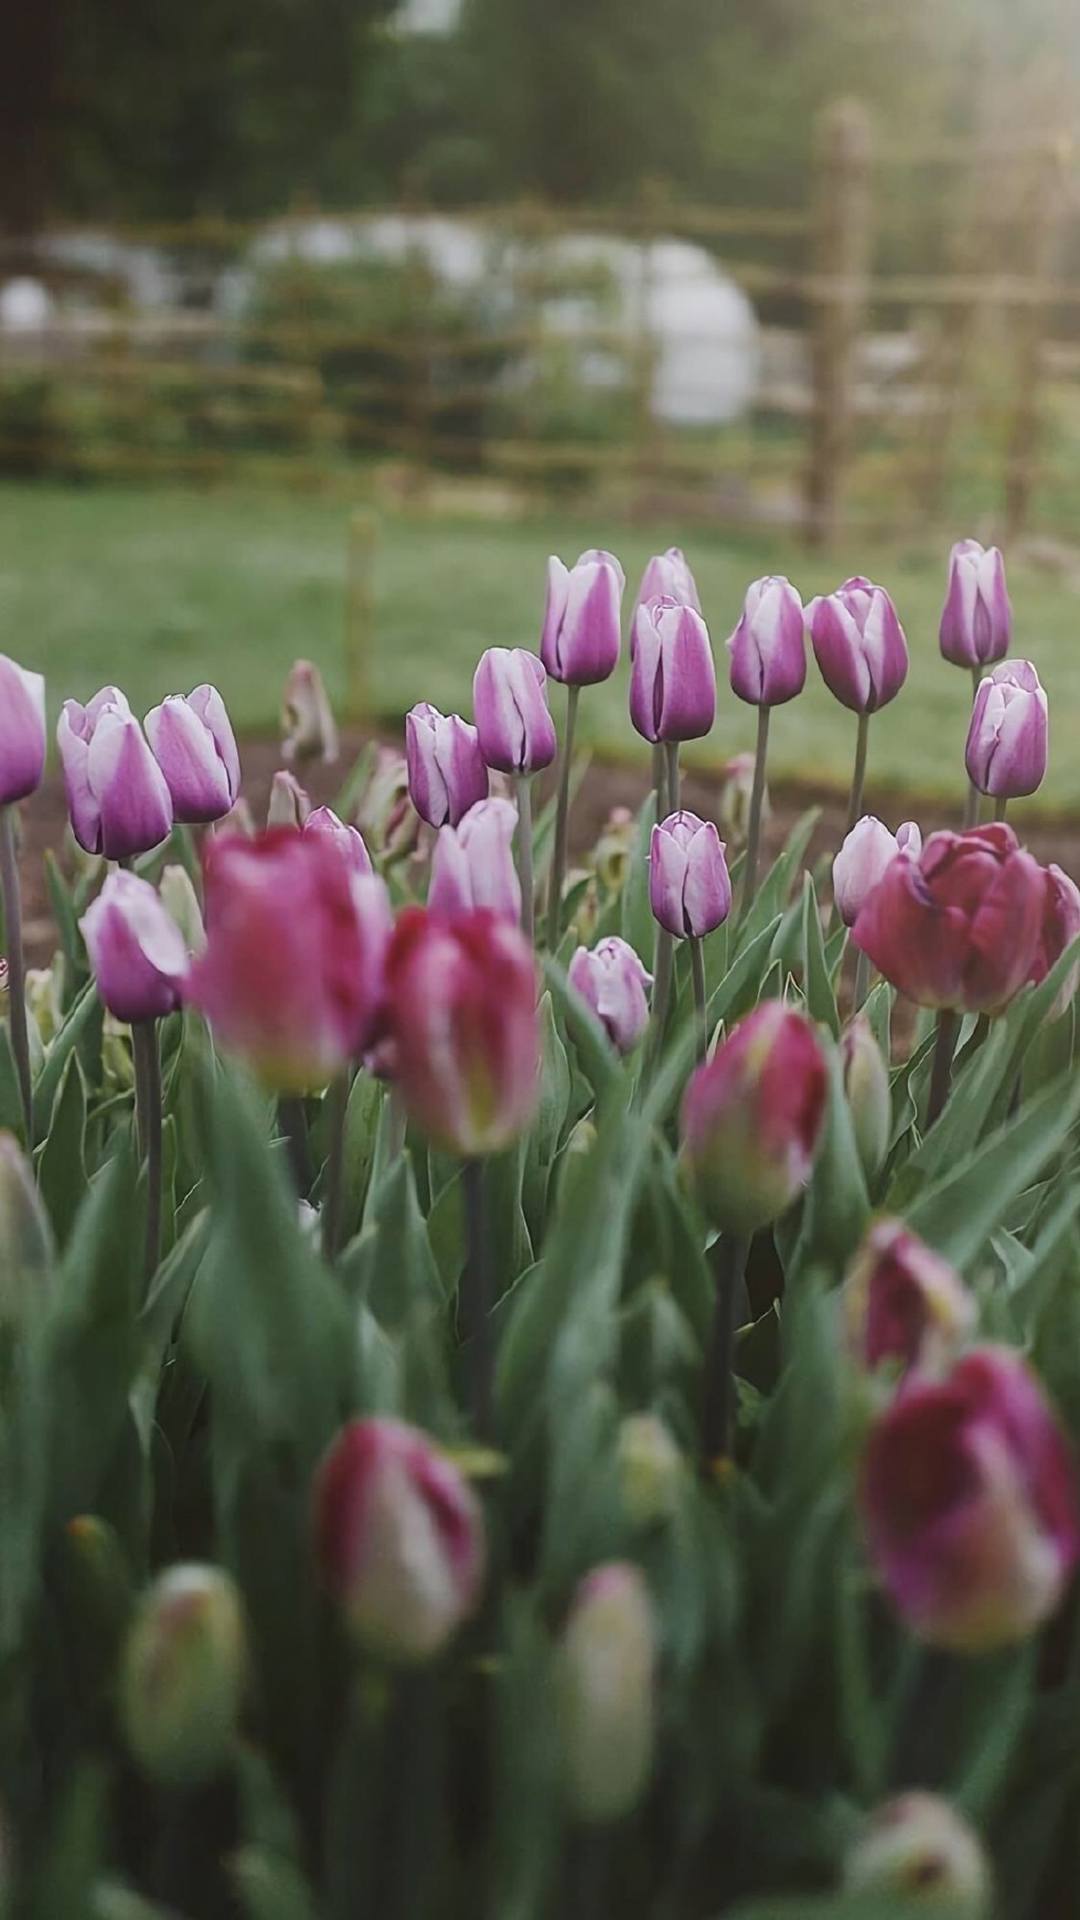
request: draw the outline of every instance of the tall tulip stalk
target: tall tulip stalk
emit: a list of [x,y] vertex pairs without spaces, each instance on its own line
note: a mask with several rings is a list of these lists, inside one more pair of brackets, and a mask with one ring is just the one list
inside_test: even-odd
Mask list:
[[[1007,589],[1003,556],[997,546],[985,550],[979,542],[968,538],[955,544],[950,552],[947,593],[939,628],[940,651],[945,660],[968,671],[971,675],[973,702],[977,702],[984,673],[1007,655],[1012,637],[1012,610]],[[964,825],[974,825],[978,818],[980,787],[975,777],[970,775]]]
[[812,646],[823,679],[838,701],[857,715],[856,749],[850,791],[847,824],[849,832],[862,813],[871,715],[896,698],[909,671],[906,639],[890,595],[862,575],[851,578],[831,594],[814,599],[805,610]]
[[757,734],[739,917],[746,915],[755,893],[763,802],[766,788],[766,769],[771,709],[798,696],[806,682],[805,615],[798,592],[784,576],[769,576],[755,582],[748,588],[741,617],[728,642],[731,686],[737,697],[757,708]]
[[618,664],[621,638],[621,605],[626,576],[614,555],[600,550],[587,550],[570,570],[555,555],[549,559],[546,603],[539,654],[549,677],[566,685],[567,697],[547,918],[547,946],[553,952],[559,943],[561,906],[567,859],[571,764],[578,702],[581,688],[608,680]]
[[477,733],[481,752],[488,767],[506,774],[513,780],[518,812],[517,846],[521,894],[522,928],[531,945],[534,928],[535,895],[531,787],[532,777],[555,760],[557,739],[547,700],[545,666],[538,656],[523,649],[491,648],[481,658],[474,677],[473,694]]

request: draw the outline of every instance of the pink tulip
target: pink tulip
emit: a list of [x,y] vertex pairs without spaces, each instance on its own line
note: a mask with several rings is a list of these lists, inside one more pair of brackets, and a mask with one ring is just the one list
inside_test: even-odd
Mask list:
[[618,936],[608,936],[592,950],[579,946],[572,957],[568,971],[569,982],[586,1003],[604,1028],[613,1046],[622,1054],[629,1053],[637,1045],[648,1023],[649,1008],[646,993],[652,979],[634,949]]
[[703,938],[725,922],[732,905],[732,890],[725,857],[725,848],[714,823],[702,821],[697,815],[684,809],[653,826],[650,844],[650,907],[659,924],[677,938]]
[[176,821],[188,823],[214,822],[227,814],[238,798],[241,773],[234,733],[222,698],[215,687],[203,683],[187,697],[172,695],[146,715],[144,726],[147,740],[169,786]]
[[355,1419],[338,1434],[319,1471],[314,1490],[315,1553],[323,1582],[354,1636],[374,1652],[399,1662],[419,1662],[435,1657],[476,1607],[484,1579],[485,1547],[481,1508],[459,1470],[422,1431],[393,1418]]
[[1037,673],[1029,661],[1015,660],[997,665],[978,687],[972,709],[965,755],[968,777],[980,792],[1001,798],[1024,797],[1036,791],[1045,776],[1048,756],[1048,704]]
[[840,702],[857,713],[873,713],[891,701],[903,686],[908,670],[907,643],[894,606],[886,591],[863,577],[856,575],[831,594],[814,599],[805,610],[813,648],[825,684]]
[[940,650],[945,659],[963,668],[976,669],[1001,659],[1008,652],[1011,636],[1012,612],[1006,585],[1004,560],[998,547],[984,549],[979,542],[968,538],[955,544],[950,553],[947,595],[939,630]]
[[873,1370],[887,1362],[899,1372],[939,1372],[949,1365],[974,1328],[976,1317],[975,1300],[954,1268],[897,1219],[880,1219],[870,1227],[843,1288],[844,1325],[849,1349],[859,1364]]
[[930,835],[917,861],[909,857],[893,860],[863,903],[853,929],[853,940],[892,985],[922,1006],[996,1012],[1008,1002],[1030,976],[1038,950],[1046,904],[1046,878],[1039,864],[1020,846],[1013,831],[1003,822],[959,833],[941,832]]
[[1074,1464],[1066,1440],[1033,1372],[1017,1352],[989,1345],[969,1352],[940,1383],[913,1376],[878,1420],[870,1436],[863,1472],[862,1505],[870,1555],[893,1603],[913,1632],[932,1644],[971,1654],[1017,1641],[1035,1630],[1057,1609],[1080,1554],[1080,1520]]
[[635,729],[650,742],[678,742],[705,736],[710,731],[715,715],[715,672],[707,628],[699,612],[670,598],[660,598],[640,606],[634,619],[630,697],[630,716]]
[[589,550],[582,554],[571,570],[556,556],[549,558],[547,593],[540,652],[545,669],[553,679],[574,686],[593,685],[609,678],[618,662],[621,639],[621,600],[625,585],[624,571],[614,555],[600,550]]
[[43,775],[46,750],[45,683],[42,675],[23,668],[7,656],[0,654],[0,805],[9,805],[25,798],[39,787]]
[[488,796],[489,776],[476,729],[457,715],[443,716],[437,708],[425,702],[413,707],[405,718],[406,758],[410,796],[418,814],[432,827],[456,826],[468,811]]
[[435,1145],[467,1158],[496,1152],[511,1144],[529,1123],[538,1095],[539,1043],[534,952],[518,929],[482,910],[448,920],[420,909],[406,909],[399,917],[387,963],[390,1032],[396,1048],[397,1084],[410,1114]]
[[56,731],[72,828],[78,843],[88,852],[118,860],[151,850],[169,835],[173,821],[172,801],[167,782],[122,691],[106,686],[84,707],[75,700],[65,701]]
[[108,873],[100,893],[91,903],[80,923],[100,1000],[114,1017],[127,1023],[163,1017],[179,1005],[182,985],[188,973],[189,959],[183,935],[150,884],[132,873],[120,870]]
[[454,916],[484,908],[516,926],[521,916],[521,888],[512,850],[517,824],[517,810],[510,801],[495,797],[481,801],[467,812],[458,827],[444,826],[437,836],[432,861],[427,907],[441,916]]
[[323,806],[310,811],[302,823],[302,833],[320,835],[337,848],[349,871],[355,877],[371,876],[374,872],[374,867],[361,833],[353,826],[342,821],[330,806]]
[[760,707],[770,707],[790,701],[802,691],[806,674],[805,633],[806,619],[800,595],[784,576],[769,576],[753,582],[747,590],[742,615],[727,644],[730,657],[731,688],[740,699]]

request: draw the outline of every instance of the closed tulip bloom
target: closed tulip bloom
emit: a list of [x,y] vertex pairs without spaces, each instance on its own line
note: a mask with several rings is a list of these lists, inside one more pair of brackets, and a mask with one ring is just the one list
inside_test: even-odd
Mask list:
[[12,804],[27,797],[39,787],[44,769],[46,747],[45,684],[43,676],[23,668],[7,656],[0,654],[0,805]]
[[1048,755],[1048,709],[1046,696],[1034,667],[1029,662],[1018,660],[999,664],[980,684],[973,704],[965,755],[968,776],[979,791],[997,798],[1023,797],[1036,791],[1045,775]]
[[267,813],[267,828],[302,828],[312,809],[309,795],[289,770],[279,770],[273,775]]
[[693,574],[681,549],[677,547],[671,547],[662,554],[652,556],[645,567],[635,601],[631,621],[631,655],[634,647],[634,628],[638,607],[656,599],[663,598],[688,606],[698,613],[702,611],[700,597]]
[[865,900],[899,852],[898,840],[876,816],[863,815],[850,830],[834,859],[832,873],[834,896],[837,910],[844,925],[852,927]]
[[[1045,868],[1046,890],[1041,935],[1029,978],[1034,985],[1041,982],[1080,934],[1080,890],[1069,876],[1055,863]],[[1069,972],[1047,1016],[1052,1022],[1064,1013],[1075,996],[1080,978],[1080,961]]]
[[944,1372],[975,1328],[976,1310],[973,1296],[955,1269],[898,1219],[876,1220],[865,1236],[843,1288],[842,1298],[845,1333],[849,1350],[860,1365],[872,1370],[887,1363],[898,1372]]
[[684,1096],[681,1120],[682,1156],[692,1187],[705,1213],[718,1227],[744,1236],[778,1218],[808,1182],[820,1139],[827,1104],[828,1076],[825,1058],[813,1026],[803,1014],[770,1000],[742,1018],[711,1058],[696,1069]]
[[611,1563],[592,1570],[578,1586],[559,1645],[556,1674],[558,1719],[566,1792],[572,1812],[590,1825],[622,1819],[638,1804],[649,1782],[655,1738],[656,1624],[648,1589],[640,1569],[631,1563]]
[[280,1093],[317,1091],[372,1043],[382,1010],[385,960],[393,922],[384,882],[372,876],[354,878],[327,836],[274,828],[253,840],[215,836],[205,850],[206,951],[192,968],[186,996],[204,1012],[221,1044],[245,1058],[265,1085]]
[[908,670],[907,642],[892,601],[884,589],[856,575],[831,594],[813,600],[805,610],[811,641],[820,671],[831,692],[845,706],[858,713],[873,713],[891,701],[903,686]]
[[840,1049],[844,1089],[850,1110],[858,1155],[865,1174],[872,1180],[884,1162],[889,1144],[892,1122],[891,1099],[888,1067],[867,1015],[859,1011],[842,1034]]
[[127,1023],[163,1017],[178,1006],[182,985],[188,972],[189,955],[182,933],[150,884],[130,872],[119,870],[108,873],[100,893],[91,903],[80,923],[100,1000],[114,1017]]
[[200,900],[187,869],[178,863],[164,867],[159,885],[159,897],[162,905],[179,931],[187,953],[193,956],[205,951],[206,939]]
[[[749,825],[755,768],[755,754],[743,753],[733,757],[723,768],[721,787],[717,802],[718,819],[729,841],[740,847],[746,843]],[[771,812],[767,787],[763,794],[761,819],[763,824],[768,820]]]
[[319,669],[309,660],[297,660],[289,672],[283,692],[281,720],[283,758],[290,764],[320,759],[327,764],[337,760],[339,747],[336,723]]
[[356,809],[356,822],[365,839],[365,844],[372,848],[386,867],[406,860],[416,851],[422,822],[410,799],[406,757],[390,747],[378,747],[376,751],[374,767]]
[[195,1785],[212,1778],[226,1762],[237,1734],[247,1670],[246,1632],[240,1597],[230,1576],[215,1566],[175,1565],[157,1578],[137,1609],[123,1656],[120,1695],[121,1719],[127,1743],[141,1770],[154,1780],[176,1788]]
[[482,655],[474,676],[473,697],[476,726],[482,753],[488,766],[504,773],[522,775],[540,771],[554,760],[557,748],[556,731],[547,703],[545,667],[539,657],[523,649],[490,648]]
[[65,702],[59,719],[57,737],[72,828],[78,843],[88,852],[119,860],[150,850],[167,837],[173,825],[172,801],[167,783],[121,690],[106,686],[84,707],[74,699]]
[[636,1046],[647,1026],[649,1010],[646,990],[653,981],[634,949],[619,936],[609,936],[599,942],[593,950],[579,945],[570,963],[568,975],[571,984],[603,1026],[613,1046],[622,1054],[629,1053]]
[[495,797],[481,801],[467,812],[457,828],[445,825],[436,837],[427,902],[430,910],[444,916],[453,916],[483,908],[516,925],[521,915],[521,888],[512,850],[517,823],[517,810],[509,800]]
[[241,775],[239,758],[232,727],[223,701],[217,689],[207,684],[196,687],[188,698],[173,694],[147,714],[144,724],[147,740],[169,786],[175,820],[184,823],[203,823],[218,820],[228,813],[238,797]]
[[1003,821],[961,833],[941,832],[929,836],[918,859],[894,859],[863,903],[853,929],[853,940],[892,985],[920,1005],[992,1013],[1003,1007],[1029,978],[1040,940],[1046,901],[1046,878],[1042,868],[1019,844],[1012,830]]
[[884,1901],[913,1900],[919,1911],[935,1914],[942,1920],[989,1920],[993,1909],[993,1886],[989,1860],[976,1832],[960,1812],[938,1796],[920,1791],[906,1791],[885,1802],[868,1817],[844,1860],[843,1886],[853,1896],[871,1896]]
[[400,913],[387,962],[390,1032],[396,1047],[397,1084],[410,1115],[435,1145],[466,1158],[493,1153],[511,1144],[530,1122],[538,1098],[540,1042],[534,953],[519,929],[483,910],[448,920],[415,907]]
[[320,1468],[314,1490],[315,1552],[322,1580],[354,1637],[370,1650],[397,1662],[418,1663],[436,1656],[477,1606],[484,1580],[485,1554],[482,1511],[460,1472],[423,1432],[393,1418],[355,1419],[338,1434]]
[[630,695],[630,717],[637,731],[650,742],[678,742],[705,736],[710,731],[715,715],[715,672],[707,628],[699,612],[665,597],[642,605],[635,616]]
[[752,705],[772,707],[787,702],[802,692],[806,674],[805,635],[806,618],[799,593],[784,576],[769,576],[753,582],[747,590],[742,616],[727,643],[730,657],[730,682],[735,695]]
[[1007,654],[1011,638],[1012,614],[1006,583],[1004,560],[998,547],[984,549],[978,541],[967,539],[954,544],[950,554],[947,595],[939,628],[940,650],[945,659],[970,671],[999,660]]
[[614,555],[600,550],[587,550],[570,570],[554,555],[548,561],[547,596],[541,640],[541,658],[549,676],[562,683],[578,686],[596,684],[610,677],[618,661],[621,639],[621,602],[625,584],[623,569]]
[[330,806],[321,806],[308,813],[302,824],[304,834],[319,834],[336,847],[353,877],[371,876],[375,870],[362,835],[357,828],[342,821]]
[[897,849],[902,853],[906,853],[917,859],[922,851],[923,838],[921,829],[917,823],[909,820],[901,823],[896,832]]
[[488,796],[489,776],[476,728],[457,715],[443,716],[435,706],[425,702],[412,707],[405,720],[406,758],[410,798],[419,816],[433,827],[456,826],[468,810]]
[[1002,1346],[972,1349],[941,1382],[912,1376],[872,1429],[864,1465],[861,1502],[871,1558],[897,1610],[918,1637],[941,1647],[974,1653],[1008,1644],[1033,1632],[1058,1606],[1080,1554],[1080,1521],[1074,1465],[1069,1446],[1034,1374],[1020,1355]]
[[677,938],[704,938],[727,919],[732,903],[732,890],[725,857],[725,848],[714,823],[704,821],[690,811],[682,810],[653,826],[650,844],[650,905],[655,920]]

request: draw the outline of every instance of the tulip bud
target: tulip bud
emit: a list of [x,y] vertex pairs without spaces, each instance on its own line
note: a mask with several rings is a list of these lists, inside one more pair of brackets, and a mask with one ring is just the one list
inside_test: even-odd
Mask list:
[[655,1621],[648,1589],[639,1568],[627,1563],[609,1563],[586,1575],[575,1594],[558,1651],[557,1703],[567,1798],[573,1811],[584,1823],[597,1824],[618,1820],[632,1811],[647,1788],[653,1757],[655,1709]]
[[571,889],[580,885],[569,926],[579,944],[591,946],[595,939],[600,920],[600,903],[598,887],[594,876],[590,876],[571,870],[567,878]]
[[[64,1017],[62,1004],[60,975],[63,967],[60,955],[50,968],[27,968],[25,983],[26,1002],[28,1013],[33,1022],[42,1046],[47,1047],[59,1031]],[[7,995],[6,961],[1,993]]]
[[621,639],[621,601],[626,578],[616,557],[600,550],[587,550],[570,570],[554,555],[548,561],[547,596],[540,651],[546,671],[554,680],[577,686],[596,684],[610,677],[618,661]]
[[725,858],[725,848],[715,825],[686,810],[674,813],[652,829],[650,845],[650,904],[654,919],[676,938],[703,938],[724,922],[732,906],[732,889]]
[[702,610],[698,590],[691,570],[681,549],[672,546],[662,554],[653,556],[645,567],[634,605],[631,621],[631,650],[633,650],[633,633],[638,607],[658,598],[669,599],[680,605],[690,606],[698,614]]
[[655,1414],[643,1413],[629,1416],[621,1423],[617,1443],[617,1456],[623,1509],[632,1525],[643,1529],[670,1519],[673,1514],[684,1469],[682,1456],[666,1424]]
[[828,1071],[813,1025],[804,1015],[770,1000],[742,1019],[710,1059],[695,1070],[684,1096],[681,1121],[682,1157],[695,1195],[710,1220],[722,1229],[744,1236],[775,1220],[798,1195],[809,1178],[821,1134],[827,1103]]
[[216,821],[227,814],[238,797],[241,775],[239,758],[233,731],[223,700],[215,687],[205,684],[196,687],[188,698],[174,694],[148,713],[143,724],[149,745],[165,777],[172,799],[174,817],[178,822],[197,823]]
[[322,1579],[356,1639],[385,1658],[419,1663],[436,1655],[475,1609],[483,1585],[485,1552],[481,1510],[462,1474],[421,1431],[395,1419],[354,1419],[340,1432],[320,1468],[314,1491],[315,1548]]
[[368,846],[375,849],[385,867],[408,858],[416,849],[421,824],[419,816],[410,800],[406,758],[391,748],[380,747],[376,752],[375,765],[356,810],[356,823]]
[[149,883],[130,872],[118,869],[107,876],[101,891],[80,921],[99,997],[115,1018],[130,1023],[164,1016],[179,1005],[181,988],[188,972],[188,952],[178,927]]
[[321,759],[325,764],[337,761],[339,750],[337,729],[321,674],[311,661],[297,660],[288,674],[283,692],[281,722],[283,759],[290,764]]
[[879,819],[871,815],[864,815],[851,828],[833,861],[833,888],[836,907],[843,924],[849,928],[853,926],[863,903],[899,851],[897,839]]
[[29,1163],[13,1134],[0,1130],[0,1328],[20,1327],[28,1310],[44,1297],[54,1258],[53,1233]]
[[872,1428],[864,1464],[861,1500],[871,1559],[894,1605],[913,1633],[933,1645],[974,1653],[1009,1644],[1033,1632],[1056,1610],[1080,1555],[1080,1518],[1072,1453],[1035,1375],[1020,1355],[1004,1347],[987,1346],[970,1351],[941,1382],[912,1375]]
[[1048,704],[1035,668],[1028,661],[1016,660],[997,666],[979,685],[972,708],[965,755],[968,776],[979,791],[1000,798],[1023,797],[1035,792],[1045,776],[1048,754]]
[[947,1920],[990,1920],[994,1895],[988,1859],[973,1828],[949,1803],[929,1793],[911,1790],[883,1803],[868,1819],[844,1862],[843,1881],[846,1892],[885,1900],[910,1898]]
[[6,655],[0,655],[0,805],[8,805],[27,797],[40,785],[44,768],[46,748],[45,685],[43,676],[23,668]]
[[650,742],[676,742],[702,737],[710,731],[715,715],[715,672],[707,628],[701,616],[691,608],[664,597],[641,606],[635,616],[630,695],[630,716],[635,729]]
[[311,811],[310,798],[291,772],[279,769],[273,776],[267,814],[267,825],[268,829],[281,828],[302,828]]
[[302,824],[304,834],[319,834],[337,849],[353,877],[373,876],[374,867],[361,834],[354,826],[344,823],[329,805],[311,810]]
[[519,929],[483,910],[446,920],[418,908],[400,913],[386,965],[390,1031],[396,1046],[397,1084],[409,1114],[436,1145],[468,1159],[498,1151],[512,1143],[528,1124],[538,1099],[540,1046],[534,953]]
[[167,837],[173,825],[173,807],[168,785],[121,690],[106,686],[84,707],[74,700],[65,701],[56,732],[72,828],[81,846],[88,852],[119,860],[150,850]]
[[955,1269],[898,1220],[880,1219],[870,1227],[852,1265],[843,1290],[843,1314],[848,1347],[857,1362],[871,1371],[888,1362],[898,1371],[941,1372],[950,1365],[976,1325],[975,1301]]
[[[1080,890],[1069,876],[1054,863],[1045,868],[1045,900],[1041,936],[1029,978],[1034,985],[1041,982],[1080,933]],[[1051,1022],[1062,1016],[1075,996],[1080,978],[1080,962],[1070,971],[1046,1017]]]
[[516,925],[521,916],[521,888],[512,850],[518,819],[517,810],[509,800],[490,797],[470,809],[457,828],[445,826],[438,833],[433,854],[428,899],[429,908],[440,915],[453,916],[483,908]]
[[911,855],[892,860],[861,906],[851,935],[854,941],[892,985],[920,1005],[992,1012],[1000,1010],[1028,979],[1036,959],[1046,902],[1046,876],[1038,864],[1019,844],[1011,828],[1002,822],[960,833],[932,833],[916,860]]
[[198,956],[205,950],[206,938],[200,903],[187,869],[179,865],[169,865],[164,868],[159,887],[160,900],[162,905],[179,930],[187,953],[192,956]]
[[[719,824],[729,843],[742,848],[747,840],[755,771],[755,756],[752,752],[735,755],[724,767],[717,807]],[[767,788],[763,791],[761,818],[763,826],[767,821],[771,812]]]
[[891,1132],[891,1100],[888,1068],[867,1016],[860,1012],[852,1019],[841,1039],[841,1059],[845,1094],[850,1108],[857,1151],[864,1172],[869,1180],[875,1177],[885,1160]]
[[950,553],[947,595],[940,623],[939,636],[941,653],[945,659],[970,671],[999,660],[1008,652],[1011,636],[1012,612],[1007,590],[1003,557],[997,546],[985,550],[978,541],[968,539],[955,544]]
[[899,852],[908,854],[916,860],[921,853],[923,842],[922,832],[917,822],[908,820],[903,822],[898,826],[895,837]]
[[806,673],[805,640],[805,616],[800,595],[784,576],[769,576],[752,583],[747,590],[742,616],[728,641],[731,687],[738,697],[752,705],[770,707],[787,702],[802,692]]
[[885,590],[859,575],[847,581],[831,595],[814,599],[806,610],[812,645],[822,677],[836,698],[855,713],[875,712],[896,697],[906,678],[909,663],[906,640],[893,603]]
[[242,794],[227,814],[214,824],[214,831],[219,834],[238,834],[252,839],[256,833],[255,820],[248,800]]
[[545,667],[537,656],[523,649],[490,648],[482,655],[474,676],[473,702],[480,747],[487,765],[508,774],[532,774],[553,762],[557,748],[555,728],[547,704]]
[[621,894],[637,842],[637,825],[629,807],[619,806],[611,809],[595,848],[593,858],[598,879],[609,895]]
[[603,1026],[613,1046],[622,1054],[629,1053],[637,1045],[648,1023],[649,1010],[646,989],[653,981],[634,949],[618,936],[608,936],[592,950],[579,946],[572,957],[568,971],[568,980]]
[[457,715],[443,716],[435,706],[425,702],[414,706],[405,718],[406,757],[410,798],[417,812],[431,827],[456,826],[472,807],[488,797],[490,775],[481,750],[477,729]]
[[124,1653],[121,1686],[121,1713],[127,1744],[144,1774],[168,1786],[194,1785],[209,1779],[227,1762],[237,1733],[246,1671],[245,1630],[240,1598],[230,1577],[218,1568],[191,1564],[172,1567],[154,1581],[138,1609]]

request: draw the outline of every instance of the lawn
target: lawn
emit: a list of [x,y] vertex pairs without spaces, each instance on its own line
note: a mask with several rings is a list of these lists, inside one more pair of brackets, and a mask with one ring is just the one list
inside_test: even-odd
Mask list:
[[[296,654],[317,659],[339,701],[344,691],[346,509],[339,500],[191,490],[0,485],[0,617],[6,650],[46,672],[52,709],[69,693],[85,697],[106,679],[119,678],[137,708],[210,677],[221,687],[243,732],[273,729],[282,677]],[[681,538],[677,525],[625,526],[572,510],[522,523],[383,515],[377,559],[375,645],[369,676],[377,715],[394,720],[417,698],[468,710],[472,668],[485,645],[537,643],[548,552],[571,558],[585,545],[608,545],[621,556],[632,584],[650,551]],[[849,546],[829,559],[807,556],[790,535],[737,538],[691,529],[684,536],[719,656],[748,580],[766,571],[787,571],[807,597],[855,570],[868,572],[892,590],[907,630],[914,663],[907,688],[871,729],[870,781],[941,797],[958,791],[969,682],[937,657],[936,636],[947,544],[885,552]],[[1035,659],[1051,702],[1051,771],[1040,800],[1056,809],[1080,804],[1080,597],[1067,586],[1019,564],[1011,570],[1017,650]],[[834,785],[846,783],[855,723],[827,694],[812,665],[805,695],[773,717],[774,770]],[[614,681],[583,701],[583,734],[604,751],[625,754],[643,750],[625,717],[626,661]],[[722,691],[715,731],[695,757],[714,764],[753,741],[753,714]]]

